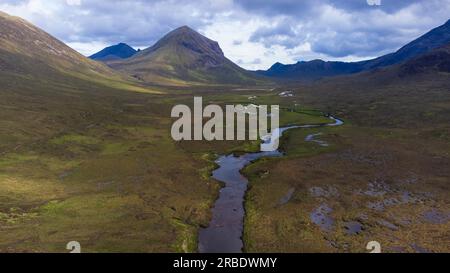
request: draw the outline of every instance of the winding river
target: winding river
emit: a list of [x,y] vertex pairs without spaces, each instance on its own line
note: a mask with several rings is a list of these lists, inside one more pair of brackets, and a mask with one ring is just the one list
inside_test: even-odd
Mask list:
[[[245,167],[258,159],[265,157],[280,157],[284,155],[280,150],[269,152],[248,153],[238,157],[233,154],[229,155],[221,156],[216,162],[220,167],[213,172],[212,178],[225,183],[225,187],[221,189],[219,197],[212,211],[212,219],[208,227],[200,229],[199,236],[198,251],[201,253],[241,253],[244,247],[242,239],[244,219],[245,214],[244,205],[245,196],[248,185],[248,180],[239,172]],[[280,136],[287,130],[299,128],[311,128],[329,126],[340,126],[344,122],[331,116],[330,118],[334,123],[312,125],[292,126],[280,128]],[[311,139],[316,135],[309,135],[306,139]]]

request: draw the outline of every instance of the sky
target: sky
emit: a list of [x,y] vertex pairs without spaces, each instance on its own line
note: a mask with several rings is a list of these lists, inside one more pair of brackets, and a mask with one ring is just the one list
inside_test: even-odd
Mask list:
[[392,52],[416,38],[450,19],[450,0],[278,0],[274,1],[264,0],[0,0],[0,10],[24,18],[61,40],[87,57],[107,46],[124,42],[136,48],[148,48],[168,32],[180,26],[187,25],[213,40],[218,41],[226,56],[230,59],[246,69],[266,69],[277,62],[288,64],[315,59],[349,61],[368,59]]

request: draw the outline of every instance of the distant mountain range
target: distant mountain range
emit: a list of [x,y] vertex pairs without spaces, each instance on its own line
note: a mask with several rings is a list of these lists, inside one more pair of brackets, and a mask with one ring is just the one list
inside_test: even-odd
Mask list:
[[130,46],[124,43],[119,43],[119,44],[108,47],[93,55],[89,57],[91,59],[101,61],[110,61],[120,59],[124,59],[129,58],[136,54],[138,51],[133,48]]
[[218,43],[207,38],[187,26],[176,29],[166,35],[154,45],[142,51],[137,51],[124,43],[109,47],[91,56],[91,59],[85,57],[50,35],[22,19],[0,12],[0,80],[4,85],[19,81],[32,80],[46,82],[56,82],[67,83],[67,77],[100,82],[113,79],[120,81],[128,81],[126,74],[143,82],[165,85],[182,85],[221,84],[250,85],[267,84],[277,79],[290,80],[314,80],[334,76],[349,75],[392,67],[399,76],[415,75],[421,73],[449,72],[450,53],[450,21],[424,35],[393,53],[372,60],[351,63],[341,62],[327,62],[318,60],[290,65],[276,64],[266,71],[253,72],[245,70],[226,58]]
[[396,52],[372,60],[357,62],[328,62],[320,60],[316,60],[305,62],[299,62],[295,64],[287,65],[279,63],[274,64],[271,68],[266,71],[257,71],[258,74],[270,77],[298,80],[315,80],[326,77],[352,74],[399,64],[417,57],[440,47],[447,46],[450,42],[450,20],[443,25],[434,29],[417,39],[403,47]]
[[265,82],[269,79],[280,79],[298,81],[312,81],[328,77],[347,75],[383,68],[404,63],[444,46],[450,44],[450,20],[443,25],[434,29],[395,52],[371,60],[356,62],[339,62],[316,60],[287,65],[276,62],[269,70],[250,72],[241,68],[226,58],[217,42],[208,39],[187,26],[181,27],[169,33],[153,46],[141,52],[137,52],[132,48],[123,43],[109,47],[91,56],[92,59],[103,61],[113,68],[129,74],[143,81],[171,84],[195,83],[211,83],[254,84]]

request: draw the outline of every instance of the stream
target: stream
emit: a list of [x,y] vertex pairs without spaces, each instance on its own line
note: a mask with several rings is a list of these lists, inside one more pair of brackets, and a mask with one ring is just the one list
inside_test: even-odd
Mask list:
[[[261,158],[268,157],[282,157],[283,153],[278,150],[267,152],[248,153],[238,157],[233,154],[220,156],[216,162],[219,166],[212,174],[213,178],[224,183],[225,187],[221,189],[219,197],[212,211],[212,219],[208,227],[200,229],[198,245],[198,251],[201,253],[242,253],[244,248],[242,237],[243,232],[245,211],[244,206],[245,195],[248,187],[248,180],[240,172],[244,167]],[[328,124],[324,124],[293,126],[284,127],[279,130],[280,138],[286,130],[300,128],[310,128],[330,126],[340,126],[344,122],[331,116],[330,119],[335,122]],[[307,135],[306,141],[313,139],[317,134]]]

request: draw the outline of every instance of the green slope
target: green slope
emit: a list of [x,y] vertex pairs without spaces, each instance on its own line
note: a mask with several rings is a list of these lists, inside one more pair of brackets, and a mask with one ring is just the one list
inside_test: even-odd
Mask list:
[[255,75],[241,68],[225,57],[218,43],[207,38],[186,26],[177,29],[171,32],[164,37],[153,46],[143,51],[128,59],[115,61],[110,62],[110,66],[121,71],[123,71],[137,78],[148,82],[178,85],[182,85],[195,83],[200,84],[244,84],[251,85],[268,83],[261,77]]
[[18,17],[11,16],[0,11],[0,83],[3,89],[9,86],[25,85],[28,87],[32,86],[61,85],[69,86],[97,84],[131,90],[145,92],[149,91],[134,84],[128,76],[119,73],[102,64],[89,59],[83,56],[63,43],[37,27]]

